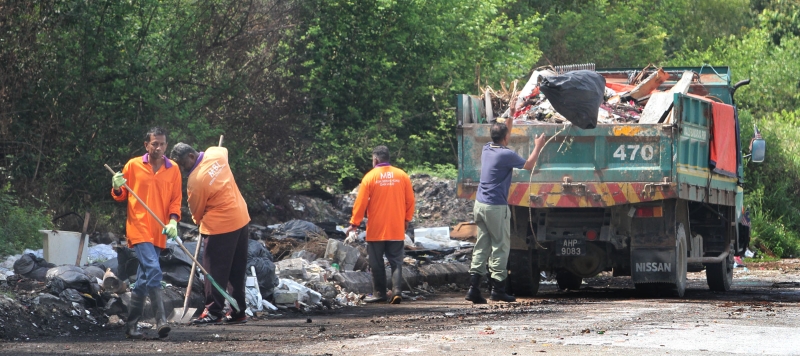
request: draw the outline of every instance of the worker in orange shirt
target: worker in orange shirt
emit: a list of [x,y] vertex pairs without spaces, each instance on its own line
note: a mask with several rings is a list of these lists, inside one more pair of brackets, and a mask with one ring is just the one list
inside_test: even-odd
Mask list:
[[205,298],[207,308],[201,316],[192,323],[197,325],[220,324],[238,324],[247,322],[245,311],[245,285],[249,230],[248,226],[250,219],[246,203],[239,190],[229,165],[227,148],[221,147],[211,147],[203,152],[198,152],[188,144],[178,143],[173,148],[170,155],[188,176],[187,186],[188,204],[194,221],[199,227],[199,231],[205,239],[205,247],[203,257],[204,266],[219,285],[226,286],[230,283],[232,290],[231,295],[242,308],[240,312],[232,314],[226,317],[223,311],[225,299],[220,292],[213,288],[209,280],[205,280]]
[[[166,238],[177,238],[177,223],[180,219],[180,212],[182,195],[180,171],[175,164],[164,156],[167,145],[167,133],[163,128],[153,127],[146,133],[144,143],[146,152],[143,156],[130,159],[121,171],[115,174],[112,179],[112,197],[119,202],[128,201],[126,233],[128,247],[136,252],[139,264],[135,286],[132,290],[125,333],[128,338],[140,339],[145,336],[137,330],[137,324],[143,313],[145,299],[148,295],[155,313],[159,338],[167,337],[171,329],[167,322],[163,303],[162,272],[159,263],[159,254],[166,246]],[[137,201],[135,197],[122,188],[126,183],[162,221],[170,220],[165,229],[149,214],[144,206]]]
[[366,231],[367,250],[369,257],[369,263],[372,273],[374,292],[372,297],[365,299],[367,303],[387,301],[387,291],[384,255],[388,258],[392,273],[392,295],[391,304],[399,304],[402,300],[402,265],[404,257],[404,249],[405,231],[413,217],[415,200],[410,177],[402,170],[390,165],[390,155],[387,146],[376,146],[372,152],[373,168],[362,179],[353,209],[350,227],[345,231],[348,235],[356,230],[361,223],[366,212],[368,219]]

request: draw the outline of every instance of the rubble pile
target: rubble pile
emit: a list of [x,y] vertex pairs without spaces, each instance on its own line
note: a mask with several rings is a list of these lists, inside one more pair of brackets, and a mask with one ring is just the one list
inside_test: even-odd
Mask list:
[[474,204],[474,200],[458,199],[456,181],[432,177],[425,174],[413,174],[411,178],[416,200],[416,212],[413,223],[414,227],[425,227],[452,226],[460,222],[472,220],[472,212]]
[[[372,290],[372,279],[368,264],[364,230],[356,242],[345,244],[345,229],[357,191],[337,197],[337,205],[315,198],[298,196],[292,199],[293,207],[310,220],[292,220],[269,226],[251,224],[248,250],[247,311],[248,315],[264,317],[288,311],[308,311],[358,306]],[[22,254],[4,257],[0,263],[0,339],[21,340],[38,336],[72,335],[123,327],[138,264],[135,251],[114,239],[104,239],[112,244],[99,243],[101,239],[92,239],[88,253],[88,266],[57,265],[45,261],[42,251],[27,250]],[[404,300],[418,300],[433,292],[433,285],[466,286],[469,266],[463,262],[471,253],[471,243],[460,240],[450,240],[448,232],[455,223],[470,220],[473,202],[456,198],[456,182],[420,174],[412,176],[418,210],[406,241],[407,256],[404,266],[405,284],[402,288]],[[192,264],[191,258],[171,241],[158,257],[164,277],[165,310],[182,309]],[[198,238],[197,226],[181,223],[178,229],[187,249],[194,253]],[[203,275],[198,273],[191,287],[190,308],[203,309]],[[140,328],[153,327],[147,320],[153,316],[148,301]],[[411,241],[416,231],[420,235],[418,243]],[[197,257],[202,262],[202,249]]]

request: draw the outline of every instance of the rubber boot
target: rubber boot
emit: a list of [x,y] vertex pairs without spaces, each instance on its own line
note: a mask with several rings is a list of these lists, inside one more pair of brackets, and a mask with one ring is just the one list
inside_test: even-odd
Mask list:
[[379,269],[374,267],[372,272],[373,288],[374,291],[372,296],[364,299],[364,303],[371,303],[384,302],[388,300],[387,295],[387,287],[386,272],[384,266]]
[[402,301],[402,285],[403,280],[402,273],[402,266],[397,266],[392,269],[392,297],[389,303],[392,304],[400,304]]
[[491,298],[490,299],[494,301],[515,302],[516,298],[510,295],[506,294],[505,289],[506,285],[506,281],[498,281],[492,278],[491,280],[492,284]]
[[466,296],[465,300],[471,301],[475,304],[486,304],[487,300],[481,296],[480,285],[481,280],[481,276],[477,274],[470,274],[470,287]]
[[151,289],[149,293],[151,304],[153,308],[155,316],[157,328],[157,331],[159,338],[163,338],[167,337],[171,329],[167,321],[164,307],[163,298],[163,289],[157,288],[159,289]]
[[127,338],[136,339],[141,339],[145,336],[138,330],[137,325],[142,316],[144,307],[145,297],[131,292],[131,297],[126,324],[125,334]]

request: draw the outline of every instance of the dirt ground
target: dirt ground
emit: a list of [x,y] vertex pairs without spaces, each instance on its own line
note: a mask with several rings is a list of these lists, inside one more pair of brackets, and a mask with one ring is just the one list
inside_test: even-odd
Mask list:
[[[766,263],[754,263],[735,269],[734,285],[729,293],[715,293],[708,290],[704,272],[690,273],[685,299],[640,297],[626,277],[612,277],[606,273],[585,281],[579,291],[559,291],[553,282],[545,282],[535,298],[519,298],[517,303],[495,303],[476,307],[463,300],[464,290],[443,288],[422,300],[405,302],[400,305],[373,305],[321,311],[307,314],[292,311],[251,321],[244,325],[199,327],[176,325],[167,340],[126,341],[120,327],[103,327],[89,323],[84,316],[38,320],[46,314],[34,308],[16,316],[18,324],[49,324],[61,332],[0,340],[0,354],[86,354],[119,355],[186,354],[267,355],[396,355],[400,354],[507,355],[643,355],[731,355],[800,355],[800,259]],[[0,295],[0,303],[9,301]]]

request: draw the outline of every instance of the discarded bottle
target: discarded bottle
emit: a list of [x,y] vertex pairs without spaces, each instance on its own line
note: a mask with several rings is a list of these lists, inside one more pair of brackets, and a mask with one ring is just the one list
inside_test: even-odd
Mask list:
[[340,268],[338,263],[333,263],[332,262],[331,267],[338,272],[339,270],[340,272]]

